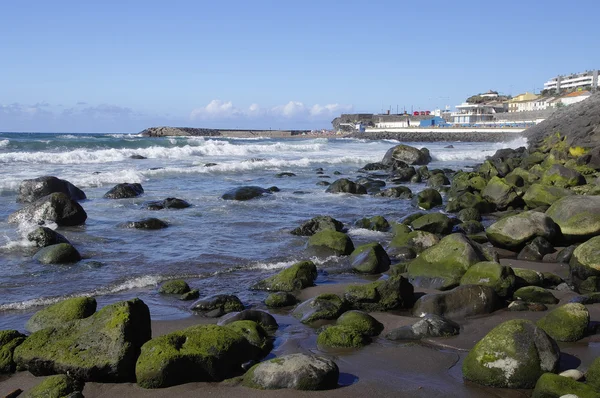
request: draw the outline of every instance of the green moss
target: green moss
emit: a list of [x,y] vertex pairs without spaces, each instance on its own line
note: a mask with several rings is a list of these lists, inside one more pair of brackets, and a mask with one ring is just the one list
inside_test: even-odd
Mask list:
[[323,320],[336,319],[345,310],[347,302],[335,294],[325,293],[317,296],[304,302],[294,309],[292,315],[297,318],[303,323],[307,324],[319,320]]
[[510,297],[514,290],[516,277],[513,271],[510,267],[493,262],[479,262],[470,267],[463,276],[460,281],[460,285],[465,285],[472,284],[489,286],[493,288],[500,297]]
[[327,328],[318,335],[317,343],[320,347],[335,348],[358,348],[363,346],[368,343],[368,338],[359,331],[353,328],[346,326],[332,326]]
[[589,385],[598,391],[600,391],[600,357],[597,357],[588,368],[586,375],[586,380]]
[[164,294],[177,294],[179,295],[184,294],[190,291],[190,287],[185,281],[181,279],[176,279],[178,280],[173,280],[167,281],[162,284],[159,289],[159,293]]
[[375,242],[362,245],[356,248],[350,255],[350,263],[354,271],[360,273],[373,274],[387,271],[389,269],[390,261],[389,257],[386,252],[380,244]]
[[296,304],[297,300],[295,296],[287,292],[276,292],[270,294],[265,300],[265,306],[272,308],[277,308],[291,306]]
[[411,229],[405,224],[403,223],[393,222],[389,225],[391,225],[392,232],[394,236],[400,235],[407,234],[411,232]]
[[442,198],[439,192],[432,188],[427,188],[420,192],[416,196],[416,203],[418,207],[422,209],[427,210],[434,208],[434,207],[442,205]]
[[377,287],[383,283],[382,281],[378,281],[359,285],[352,285],[348,286],[345,292],[345,296],[349,296],[358,301],[370,301],[374,302],[378,300],[379,296],[377,291]]
[[579,340],[584,337],[587,330],[590,318],[589,312],[584,305],[577,303],[568,303],[553,310],[537,322],[537,326],[541,328],[553,338],[558,341],[565,342],[571,342]]
[[180,300],[185,301],[194,300],[199,298],[200,296],[199,290],[198,289],[194,289],[182,294],[179,298]]
[[359,227],[376,231],[386,231],[390,228],[390,224],[388,222],[384,217],[380,216],[376,216],[369,218],[363,218],[357,221],[356,224]]
[[413,231],[406,234],[399,234],[393,237],[388,247],[393,248],[408,247],[413,248],[415,252],[419,253],[428,248],[438,243],[439,239],[436,235],[430,232],[424,231]]
[[81,392],[83,389],[84,383],[74,379],[66,375],[57,375],[46,377],[41,383],[34,387],[23,395],[24,398],[59,398],[68,397],[75,392]]
[[431,233],[440,234],[448,234],[452,229],[452,225],[449,217],[441,213],[430,213],[418,218],[411,222],[411,227],[415,230],[419,230],[426,231]]
[[325,230],[316,233],[309,238],[307,246],[321,249],[336,255],[348,255],[355,249],[351,239],[345,233],[329,230]]
[[97,306],[96,300],[91,297],[77,297],[61,301],[35,313],[28,321],[26,325],[26,329],[32,332],[48,327],[59,327],[70,321],[87,318],[95,313]]
[[517,287],[530,286],[543,286],[543,274],[537,271],[529,269],[524,268],[512,267],[513,271],[516,277],[516,281]]
[[0,333],[0,373],[11,373],[15,371],[16,366],[13,359],[14,350],[24,341],[26,336],[15,330],[2,330]]
[[544,373],[538,380],[533,391],[532,398],[556,398],[571,394],[575,395],[579,398],[600,398],[600,393],[590,386],[567,377],[562,376],[551,373]]
[[386,311],[403,307],[411,307],[414,301],[414,289],[407,279],[401,276],[395,275],[385,280],[381,280],[365,284],[355,285],[351,285],[347,287],[344,294],[344,298],[351,304],[352,308],[367,311]]
[[372,316],[364,312],[353,310],[344,313],[337,319],[336,324],[340,326],[345,326],[356,330],[364,335],[373,336],[379,335],[384,328],[384,326]]
[[243,335],[249,343],[258,348],[263,352],[267,352],[271,350],[272,344],[267,332],[257,323],[253,321],[249,320],[242,320],[240,321],[236,321],[226,325],[225,326],[234,330],[239,333]]
[[528,302],[534,303],[547,304],[557,304],[559,301],[550,291],[541,287],[535,286],[527,286],[521,288],[514,292],[514,298]]
[[302,289],[314,285],[314,281],[317,276],[317,270],[315,264],[311,261],[301,261],[281,271],[277,274],[261,281],[254,285],[252,288],[259,290],[280,291],[289,292]]
[[575,193],[568,189],[554,186],[539,184],[532,184],[524,194],[523,199],[529,208],[533,208],[541,206],[549,206],[562,197],[574,195]]

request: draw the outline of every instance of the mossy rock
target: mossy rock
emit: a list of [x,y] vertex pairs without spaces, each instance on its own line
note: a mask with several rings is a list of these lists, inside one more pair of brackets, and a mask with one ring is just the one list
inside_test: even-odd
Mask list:
[[415,230],[420,230],[430,232],[436,234],[440,234],[445,235],[451,232],[452,228],[452,223],[451,219],[447,216],[441,213],[430,213],[418,218],[411,222],[411,227]]
[[419,298],[415,303],[412,310],[414,316],[422,317],[428,314],[433,314],[454,319],[489,314],[502,307],[503,301],[490,286],[479,285],[463,285],[450,290],[437,293],[429,293]]
[[33,332],[50,327],[61,327],[67,322],[87,318],[96,313],[97,304],[96,299],[89,297],[75,297],[77,298],[66,299],[37,312],[28,320],[25,327],[28,331]]
[[303,354],[292,354],[279,357],[266,361],[260,363],[252,367],[244,376],[243,385],[247,387],[266,390],[271,389],[316,390],[326,390],[338,387],[339,369],[335,363],[331,360],[326,358]]
[[577,303],[567,303],[551,311],[537,322],[537,326],[541,328],[556,341],[567,342],[571,342],[579,340],[584,337],[587,330],[590,318],[589,312],[584,305]]
[[402,308],[410,308],[414,302],[414,288],[405,277],[395,275],[385,280],[381,280],[365,284],[353,285],[348,286],[344,293],[344,297],[350,304],[353,309],[368,311],[385,311]]
[[520,300],[533,303],[550,304],[557,304],[559,301],[550,291],[541,287],[535,286],[527,286],[518,289],[514,293],[514,298]]
[[34,242],[37,247],[44,247],[60,243],[70,243],[64,236],[48,227],[39,227],[27,235],[27,239],[32,242]]
[[411,228],[406,224],[405,223],[391,222],[390,225],[393,236],[408,234],[408,233],[412,232]]
[[47,246],[39,250],[33,257],[37,261],[42,264],[64,264],[75,263],[81,260],[81,255],[74,246],[69,243],[60,243],[48,246]]
[[245,307],[239,298],[235,295],[219,294],[199,300],[192,304],[191,310],[199,313],[207,317],[219,317],[228,313],[233,312],[243,311]]
[[568,189],[554,186],[539,184],[532,184],[526,191],[523,197],[523,199],[529,208],[535,208],[541,206],[549,206],[561,198],[574,195],[575,193]]
[[538,380],[533,391],[532,398],[557,398],[574,396],[580,398],[600,398],[600,393],[589,385],[574,380],[568,377],[561,376],[553,373],[544,373]]
[[79,380],[103,382],[130,382],[135,380],[135,362],[141,346],[151,338],[150,313],[145,303],[137,298],[129,301],[120,302],[106,306],[90,317],[65,323],[62,327],[53,327],[42,329],[30,335],[14,352],[14,359],[19,370],[28,370],[36,376],[60,373],[68,373]]
[[545,213],[559,226],[564,237],[573,241],[584,241],[595,236],[600,235],[600,196],[576,196],[563,197],[555,202],[554,202]]
[[335,325],[344,326],[356,330],[363,335],[372,336],[377,336],[383,331],[384,325],[367,313],[362,311],[353,310],[343,313],[337,320]]
[[385,231],[389,230],[390,226],[389,222],[382,216],[375,216],[370,218],[363,218],[357,221],[355,225],[358,227],[375,231]]
[[200,293],[198,289],[193,289],[181,295],[180,294],[179,300],[184,301],[196,300],[197,299],[200,297]]
[[516,284],[517,288],[528,286],[536,286],[543,287],[543,274],[537,271],[529,269],[524,268],[512,267],[513,271],[516,277]]
[[384,272],[388,270],[391,262],[389,256],[380,244],[376,242],[362,245],[356,248],[350,255],[350,263],[353,271],[365,274],[375,274]]
[[432,188],[439,188],[446,185],[450,185],[450,181],[449,180],[445,175],[440,173],[436,173],[436,174],[431,175],[429,179],[427,181],[427,186],[431,187]]
[[498,263],[486,261],[487,262],[480,262],[473,265],[469,268],[460,280],[460,285],[467,285],[472,284],[489,286],[493,288],[500,297],[511,297],[514,290],[516,277],[511,267],[502,265]]
[[[375,194],[375,196],[379,196],[395,198],[402,199],[412,199],[413,195],[412,191],[408,187],[404,186],[397,186],[395,187],[391,187],[381,191]],[[412,183],[412,178],[411,181]]]
[[226,315],[220,318],[217,324],[220,326],[228,325],[240,321],[251,321],[256,323],[264,329],[267,333],[274,334],[278,330],[279,326],[275,318],[270,314],[268,312],[255,309],[246,309],[239,312],[226,314]]
[[181,279],[171,280],[165,282],[160,286],[159,291],[160,294],[176,294],[181,295],[186,293],[191,290],[189,286],[185,281]]
[[487,184],[487,180],[477,173],[473,172],[469,172],[459,171],[453,176],[451,184],[451,193],[458,194],[466,192],[476,192],[483,190]]
[[252,289],[259,290],[275,291],[290,292],[308,287],[314,285],[314,282],[317,277],[317,270],[315,264],[311,261],[301,261],[281,271],[277,274],[261,281],[252,286]]
[[367,344],[370,339],[358,330],[348,326],[336,325],[334,326],[328,327],[319,334],[317,340],[318,347],[329,348],[359,348]]
[[435,189],[431,188],[427,188],[420,192],[415,196],[415,204],[420,208],[425,210],[429,210],[435,207],[442,205],[442,198],[439,192]]
[[87,214],[80,204],[61,191],[44,196],[25,206],[21,209],[8,216],[8,223],[20,223],[24,221],[35,223],[40,223],[46,221],[53,221],[59,226],[76,226],[84,224],[87,218]]
[[433,233],[425,231],[413,231],[406,234],[396,234],[388,245],[388,252],[392,253],[396,248],[409,247],[415,250],[416,253],[420,253],[425,250],[439,243],[440,239]]
[[16,365],[13,359],[14,350],[25,340],[26,336],[15,330],[2,330],[0,333],[0,374],[11,373],[15,371]]
[[272,190],[262,188],[257,186],[242,186],[240,187],[234,188],[228,191],[222,195],[222,199],[229,200],[244,201],[262,197],[264,195],[272,194]]
[[419,321],[412,325],[407,325],[391,330],[386,336],[387,339],[395,341],[408,340],[420,340],[425,338],[440,337],[446,337],[458,335],[460,331],[460,325],[452,321],[446,319],[438,315],[432,314],[424,314]]
[[329,216],[317,216],[308,221],[304,223],[299,227],[289,232],[294,235],[303,236],[311,236],[320,231],[325,230],[334,230],[340,232],[344,229],[343,223]]
[[554,341],[542,330],[536,326],[531,321],[518,319],[504,322],[493,329],[471,349],[463,363],[462,369],[464,379],[488,386],[504,388],[533,388],[541,375],[547,372],[554,372],[558,366],[560,351]]
[[297,301],[296,297],[292,294],[288,292],[276,292],[270,294],[265,300],[265,305],[270,308],[278,308],[291,306],[296,305]]
[[494,176],[488,182],[485,188],[481,192],[483,198],[495,205],[497,209],[504,209],[515,204],[520,199],[514,187],[509,184],[502,178]]
[[461,234],[452,234],[445,237],[437,244],[425,250],[414,260],[409,264],[407,269],[410,282],[417,286],[437,289],[442,290],[447,290],[459,285],[461,279],[467,270],[473,265],[486,259],[474,247],[470,240]]
[[446,208],[446,212],[458,212],[463,209],[472,208],[478,211],[483,214],[488,213],[493,210],[494,206],[485,199],[482,196],[479,192],[463,192],[457,195],[451,194],[448,198],[448,202]]
[[585,184],[585,178],[580,173],[576,171],[563,166],[559,164],[553,164],[544,174],[541,180],[542,184],[555,186],[564,188],[576,186]]
[[514,169],[506,176],[507,181],[512,178],[517,177],[521,177],[527,186],[534,183],[540,179],[541,178],[537,175],[521,167],[518,167]]
[[350,255],[354,249],[353,243],[349,236],[341,232],[329,230],[326,230],[318,232],[309,238],[308,243],[308,248],[314,248],[329,255]]
[[586,375],[586,380],[588,384],[596,390],[600,392],[600,357],[596,357],[596,358],[591,364],[588,368]]
[[[63,398],[77,396],[72,394],[77,393],[81,394],[84,386],[84,382],[75,379],[66,375],[61,375],[48,376],[40,383],[21,396],[25,398]],[[82,397],[84,395],[78,395]]]
[[413,221],[427,214],[428,213],[422,212],[414,212],[416,213],[412,213],[407,216],[402,220],[402,224],[409,226],[412,222]]
[[491,243],[497,246],[513,250],[521,249],[530,241],[539,236],[551,241],[559,232],[558,228],[551,217],[545,214],[534,211],[526,211],[519,214],[505,217],[490,225],[486,230],[486,234]]
[[135,373],[138,385],[143,388],[162,388],[190,382],[202,382],[219,381],[237,375],[241,372],[241,365],[247,361],[259,359],[261,355],[261,350],[249,342],[245,334],[239,332],[237,327],[210,325],[196,325],[191,327],[155,338],[143,345],[135,369]]
[[[457,227],[458,232],[461,232],[468,236],[473,235],[481,234],[483,238],[485,235],[481,233],[483,233],[485,229],[484,227],[479,221],[471,220],[472,221],[467,221],[460,224]],[[487,242],[487,238],[486,236],[486,240]]]
[[272,342],[267,331],[263,328],[261,324],[251,320],[238,320],[221,326],[225,326],[243,335],[246,340],[252,345],[258,348],[263,355],[266,355],[272,348]]
[[580,245],[574,250],[569,263],[570,274],[574,285],[581,293],[592,293],[598,290],[598,280],[600,277],[600,236],[597,236]]
[[345,310],[347,306],[345,300],[334,294],[324,293],[326,294],[321,294],[302,303],[297,306],[292,313],[293,316],[297,318],[303,323],[307,324],[319,320],[326,320],[337,319]]
[[473,208],[465,208],[467,209],[463,209],[458,212],[458,219],[463,222],[472,221],[481,221],[482,218],[480,213],[477,209]]
[[328,193],[339,193],[360,194],[367,194],[367,191],[365,187],[359,184],[357,184],[350,180],[345,178],[334,181],[331,185],[329,185],[326,191]]

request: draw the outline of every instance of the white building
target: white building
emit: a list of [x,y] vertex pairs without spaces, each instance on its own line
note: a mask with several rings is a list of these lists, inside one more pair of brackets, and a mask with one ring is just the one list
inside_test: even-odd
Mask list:
[[551,79],[544,84],[544,90],[559,90],[590,86],[594,90],[598,88],[598,78],[599,70],[594,70],[575,74],[561,76],[561,75]]
[[471,104],[466,102],[456,106],[456,112],[451,113],[453,124],[475,124],[489,122],[493,120],[495,114],[507,112],[504,104],[498,102],[485,104]]
[[549,109],[552,105],[553,107],[553,101],[554,101],[556,97],[541,97],[532,101],[533,103],[533,109],[531,109],[535,111]]
[[583,101],[591,96],[591,93],[588,91],[576,91],[558,98],[557,97],[553,102],[554,107],[560,103],[567,106]]

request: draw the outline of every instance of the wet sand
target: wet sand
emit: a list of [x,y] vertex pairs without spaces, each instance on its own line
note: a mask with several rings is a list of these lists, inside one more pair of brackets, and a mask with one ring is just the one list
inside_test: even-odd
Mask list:
[[[157,390],[145,390],[132,383],[112,384],[87,383],[83,392],[86,397],[174,397],[211,396],[220,397],[318,397],[482,397],[517,398],[530,396],[531,390],[494,389],[463,381],[461,367],[468,350],[494,327],[507,320],[520,318],[536,321],[548,312],[514,312],[502,309],[490,315],[467,319],[453,319],[461,325],[460,335],[451,337],[427,339],[417,343],[390,342],[383,337],[396,327],[413,324],[418,318],[412,316],[410,311],[376,312],[371,314],[386,326],[381,335],[375,338],[371,344],[361,349],[324,351],[319,350],[316,345],[317,329],[321,324],[305,326],[290,315],[291,308],[270,311],[281,325],[275,337],[274,349],[268,358],[300,352],[327,356],[335,360],[341,370],[340,388],[328,391],[302,392],[291,390],[261,391],[239,386],[239,378],[219,383],[193,383]],[[559,343],[561,354],[560,371],[576,367],[584,371],[594,359],[600,355],[600,335],[591,335],[576,343]],[[216,319],[191,316],[177,321],[153,321],[152,325],[154,337],[201,323],[216,323]],[[18,388],[26,390],[38,384],[43,378],[37,378],[26,372],[21,372],[0,381],[0,397]],[[552,272],[564,277],[568,267],[560,264],[550,263],[527,262],[513,259],[501,259],[503,264],[546,272]],[[348,284],[325,284],[305,289],[299,295],[299,299],[304,300],[322,293],[342,294]],[[551,309],[567,302],[576,293],[570,292],[552,291],[561,303],[547,307]],[[600,318],[600,304],[588,305],[593,327]],[[433,291],[416,288],[417,293],[428,293]]]

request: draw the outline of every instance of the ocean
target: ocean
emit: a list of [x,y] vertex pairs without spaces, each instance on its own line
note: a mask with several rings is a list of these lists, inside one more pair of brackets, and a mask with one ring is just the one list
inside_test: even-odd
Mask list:
[[[409,200],[360,195],[330,194],[317,184],[321,180],[332,182],[339,178],[354,179],[365,175],[357,171],[365,164],[378,161],[399,141],[323,138],[271,139],[267,138],[242,139],[203,137],[148,138],[135,134],[78,134],[0,133],[0,329],[23,329],[26,320],[43,306],[74,296],[95,296],[100,306],[138,296],[149,305],[153,319],[165,320],[189,317],[191,303],[157,294],[157,287],[164,280],[183,278],[204,297],[222,293],[236,294],[250,307],[266,298],[266,293],[248,290],[253,283],[300,260],[313,259],[320,271],[317,283],[339,283],[365,278],[346,272],[347,257],[316,258],[304,247],[308,238],[291,235],[290,231],[316,215],[329,215],[343,222],[355,245],[376,241],[385,245],[391,238],[391,234],[358,228],[353,225],[359,218],[382,215],[392,222],[417,210]],[[56,229],[70,240],[83,256],[83,260],[73,265],[41,265],[31,258],[37,249],[25,237],[37,225],[7,224],[7,217],[23,205],[15,202],[20,181],[46,175],[66,179],[83,190],[89,199],[80,202],[89,216],[84,226]],[[407,144],[429,149],[433,159],[428,168],[470,169],[500,148],[526,146],[525,138],[517,138],[512,142],[498,143],[438,142]],[[242,202],[222,200],[221,196],[230,189],[244,185],[277,186],[281,191],[256,199]],[[145,193],[137,198],[115,200],[102,197],[115,183],[142,183]],[[170,224],[167,229],[150,231],[119,228],[118,223],[156,216]],[[175,196],[190,202],[192,207],[180,210],[146,210],[143,203]],[[406,184],[414,193],[424,189],[426,184]],[[279,178],[275,174],[289,171],[296,176]],[[147,159],[133,159],[132,155],[141,155]]]

